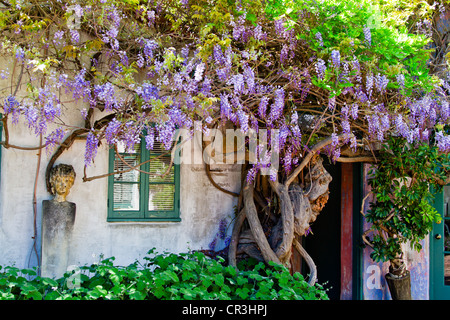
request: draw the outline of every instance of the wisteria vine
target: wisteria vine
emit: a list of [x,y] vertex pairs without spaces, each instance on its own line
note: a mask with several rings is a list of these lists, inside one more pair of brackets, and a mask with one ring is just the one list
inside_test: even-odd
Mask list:
[[[374,149],[377,142],[383,142],[389,135],[405,137],[410,144],[425,142],[435,144],[445,153],[450,152],[450,138],[447,132],[450,114],[447,91],[447,79],[438,78],[424,71],[429,58],[426,47],[430,37],[418,27],[409,33],[397,25],[382,25],[375,28],[367,24],[370,2],[300,1],[282,15],[269,10],[271,2],[255,1],[137,1],[89,0],[82,3],[53,0],[22,3],[11,0],[0,3],[1,54],[13,63],[0,71],[1,83],[13,83],[21,67],[28,83],[26,92],[0,88],[0,96],[5,118],[17,123],[22,115],[27,125],[37,135],[45,135],[50,153],[77,125],[68,125],[62,121],[64,105],[76,101],[83,119],[86,139],[85,162],[88,167],[94,159],[101,139],[112,145],[122,141],[127,148],[132,148],[143,137],[149,150],[157,140],[169,149],[179,128],[206,130],[231,124],[245,133],[262,129],[279,130],[280,175],[287,176],[317,142],[330,136],[334,141],[323,150],[335,162],[342,158],[343,144],[336,138],[344,133],[348,138],[343,141],[353,155]],[[329,12],[331,8],[343,15],[352,8],[361,10],[347,26]],[[385,35],[398,46],[398,57],[381,61],[388,50],[382,40]],[[102,126],[94,126],[93,116],[115,114]],[[266,163],[254,163],[247,177],[251,181]],[[353,29],[346,36],[333,29]],[[326,30],[324,22],[334,25]],[[440,4],[438,13],[446,13]],[[61,92],[67,97],[61,101]]]

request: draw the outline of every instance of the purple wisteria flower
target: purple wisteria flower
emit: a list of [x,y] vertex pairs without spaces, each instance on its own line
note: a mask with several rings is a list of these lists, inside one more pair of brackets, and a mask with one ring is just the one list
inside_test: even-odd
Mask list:
[[267,108],[269,100],[270,99],[266,96],[263,96],[260,101],[258,109],[258,113],[261,119],[264,119],[266,115]]
[[238,74],[231,77],[227,84],[233,84],[234,88],[234,92],[237,96],[238,95],[245,93],[245,84],[244,77],[242,74]]
[[105,40],[103,41],[107,43],[111,40],[116,38],[119,32],[119,29],[117,27],[113,26],[113,27],[106,31],[105,35],[106,37],[102,38]]
[[285,94],[284,89],[280,88],[276,89],[274,95],[275,95],[274,102],[271,106],[269,117],[270,120],[273,121],[277,120],[281,115],[284,107],[284,102]]
[[66,88],[71,91],[72,91],[73,96],[75,99],[86,98],[90,98],[91,94],[90,93],[90,81],[86,80],[85,79],[86,69],[83,68],[79,73],[75,76],[73,81],[67,81],[67,85]]
[[243,72],[244,79],[247,84],[248,89],[249,93],[254,93],[255,91],[255,76],[253,70],[249,67],[248,66],[244,68],[244,74]]
[[281,18],[274,21],[275,29],[276,34],[280,34],[280,35],[285,31],[284,20],[285,19]]
[[39,113],[37,109],[33,106],[30,106],[24,110],[24,115],[28,123],[28,128],[32,128],[37,124],[39,116]]
[[278,170],[277,170],[274,168],[270,168],[269,171],[269,177],[270,181],[276,181],[278,177]]
[[219,223],[219,230],[218,234],[220,239],[225,239],[227,230],[227,223],[226,219],[221,219]]
[[284,149],[282,148],[284,147],[288,137],[291,133],[289,129],[286,125],[287,124],[283,124],[281,128],[279,130],[279,145],[280,149]]
[[99,140],[97,136],[95,135],[93,131],[89,131],[89,132],[86,139],[85,156],[85,164],[86,166],[90,166],[97,153],[98,146]]
[[280,62],[283,64],[287,59],[288,61],[289,55],[289,46],[287,44],[283,44],[282,47],[280,54]]
[[142,54],[138,54],[138,59],[137,57],[136,63],[139,68],[143,68],[145,64],[145,60]]
[[16,100],[15,96],[9,95],[5,100],[3,108],[5,113],[7,114],[13,112],[13,111],[15,108],[19,107],[19,102]]
[[366,90],[367,94],[369,97],[370,98],[372,93],[372,89],[374,84],[374,78],[372,74],[368,74],[366,77]]
[[226,82],[228,78],[229,73],[229,69],[225,67],[224,68],[216,69],[216,73],[219,80],[223,82]]
[[438,145],[439,151],[447,153],[450,152],[450,136],[448,135],[443,135],[445,134],[441,131],[437,131],[435,136],[437,147]]
[[45,145],[46,145],[45,149],[47,154],[50,154],[56,145],[60,143],[63,140],[65,133],[64,129],[62,127],[58,127],[57,129],[52,132],[45,138],[46,142]]
[[105,138],[108,144],[113,145],[111,144],[116,144],[118,141],[118,134],[121,127],[121,122],[114,118],[108,125],[106,129],[105,130]]
[[284,169],[287,175],[288,174],[291,172],[292,168],[292,156],[289,150],[285,153],[285,154],[282,160]]
[[88,112],[86,108],[82,108],[84,109],[80,110],[80,112],[84,120],[86,120],[88,116]]
[[212,83],[210,79],[206,76],[205,75],[203,83],[202,84],[200,92],[207,96],[208,96],[211,91],[211,85]]
[[360,63],[356,56],[353,56],[353,60],[351,62],[353,69],[356,73],[355,78],[358,83],[360,83],[362,82],[361,73],[361,68]]
[[174,127],[188,127],[191,125],[191,121],[186,115],[180,108],[179,105],[173,105],[169,110],[167,114],[168,114],[170,121]]
[[194,77],[195,81],[199,82],[202,80],[204,69],[205,71],[205,64],[203,63],[201,63],[196,66]]
[[240,126],[240,128],[243,133],[247,133],[249,129],[249,115],[246,113],[241,109],[240,108],[237,112],[237,115],[239,120]]
[[4,79],[8,78],[9,74],[10,74],[8,68],[5,69],[0,71],[0,79],[4,80]]
[[441,121],[446,121],[449,117],[450,119],[450,105],[444,98],[442,102],[441,100],[441,109],[440,107],[441,113],[440,112],[441,117]]
[[71,29],[70,32],[70,37],[72,42],[74,43],[78,43],[80,40],[80,35],[78,31],[74,29]]
[[155,137],[155,133],[153,129],[154,128],[147,128],[147,135],[145,136],[146,148],[148,150],[152,150],[154,145]]
[[332,161],[336,161],[336,159],[340,157],[341,151],[339,145],[339,138],[338,136],[334,131],[331,136],[332,142],[329,147],[328,150],[331,156],[332,160]]
[[157,138],[156,136],[156,141],[162,143],[165,149],[168,150],[172,147],[172,144],[173,138],[175,134],[176,128],[173,122],[169,121],[167,121],[162,123],[158,123],[155,128],[158,133]]
[[234,40],[239,41],[237,40],[242,40],[244,43],[246,40],[246,29],[245,24],[246,14],[244,11],[244,14],[240,15],[237,20],[236,22],[232,20],[231,25],[233,26],[233,30],[232,35]]
[[122,15],[123,16],[116,6],[112,5],[107,7],[107,16],[108,20],[112,23],[112,25],[118,28],[122,19]]
[[390,122],[389,115],[387,114],[383,114],[380,118],[380,125],[381,129],[383,132],[387,132],[390,128]]
[[154,55],[154,50],[156,50],[158,48],[158,44],[153,40],[143,40],[143,49],[144,57],[148,60],[149,60],[153,59]]
[[315,35],[315,37],[318,41],[319,42],[319,46],[324,46],[322,35],[320,32],[317,32]]
[[389,81],[385,75],[381,75],[378,73],[375,79],[376,84],[376,88],[377,88],[379,92],[383,92],[386,88]]
[[316,72],[319,79],[323,79],[325,74],[326,69],[326,65],[324,60],[320,59],[318,59],[315,65]]
[[23,48],[22,47],[18,47],[16,50],[15,56],[18,61],[22,61],[23,60],[25,56],[25,52]]
[[328,100],[328,107],[330,110],[334,110],[334,109],[336,105],[336,96],[332,96],[334,97],[330,97]]
[[148,10],[147,13],[147,17],[148,21],[147,25],[150,27],[153,27],[155,22],[156,16],[156,14],[154,10]]
[[371,35],[371,31],[369,27],[365,26],[363,29],[363,32],[366,44],[369,46],[371,46],[371,40],[372,42]]
[[349,134],[351,133],[351,129],[349,121],[346,119],[345,119],[341,122],[342,132],[344,134]]
[[208,246],[211,251],[214,251],[216,246],[217,241],[217,237],[215,237],[209,244]]
[[103,102],[104,102],[106,111],[107,110],[111,110],[116,103],[117,103],[115,95],[115,91],[114,87],[111,83],[107,82],[105,84],[99,85],[95,85],[94,88],[94,93],[97,99]]
[[61,40],[64,35],[64,31],[60,30],[56,32],[55,31],[54,38],[56,40]]
[[355,151],[356,153],[357,147],[357,140],[355,135],[352,135],[350,138],[350,147],[354,153]]
[[184,100],[185,100],[185,103],[189,110],[191,110],[195,109],[195,105],[196,106],[194,101],[191,95],[189,94],[187,94]]
[[331,57],[333,64],[336,68],[339,68],[340,66],[340,52],[337,50],[333,50],[331,53]]
[[350,117],[351,115],[352,119],[356,120],[358,117],[358,109],[359,107],[357,103],[353,103],[349,111],[350,113]]
[[221,66],[226,64],[225,59],[221,46],[218,44],[216,44],[213,49],[213,57],[216,64]]
[[150,102],[151,100],[155,100],[159,99],[159,88],[149,83],[144,83],[141,87],[137,88],[136,93],[141,96],[142,99],[146,102]]
[[229,96],[226,94],[221,94],[220,97],[220,110],[222,119],[226,120],[227,119],[229,118],[232,110],[231,111],[231,106],[229,100]]
[[396,80],[401,89],[404,89],[405,87],[405,76],[403,74],[400,74],[396,75]]
[[54,120],[57,117],[61,115],[61,111],[60,104],[56,101],[51,100],[53,99],[49,99],[44,105],[42,109],[42,115],[45,119],[46,121],[50,122]]
[[349,112],[349,108],[347,104],[345,102],[344,104],[341,108],[341,112],[344,117],[344,119],[348,119]]
[[267,34],[262,30],[262,26],[260,25],[256,25],[253,30],[253,37],[257,40],[267,40]]
[[124,143],[126,152],[131,152],[129,151],[133,150],[135,145],[140,143],[140,135],[142,127],[138,122],[139,121],[135,121],[129,120],[131,121],[126,122],[121,136]]

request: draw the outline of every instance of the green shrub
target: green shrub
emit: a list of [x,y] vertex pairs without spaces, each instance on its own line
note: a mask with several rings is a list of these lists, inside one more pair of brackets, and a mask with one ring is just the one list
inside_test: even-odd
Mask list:
[[272,263],[268,265],[261,263],[242,265],[243,270],[225,265],[222,258],[212,259],[199,252],[176,254],[167,253],[163,254],[155,254],[155,250],[150,250],[145,259],[145,265],[136,262],[126,267],[117,266],[113,265],[114,257],[103,260],[99,263],[81,267],[77,270],[65,274],[62,278],[55,280],[38,276],[35,269],[20,269],[13,267],[0,268],[0,299],[73,300],[190,300],[234,299],[265,300],[271,299],[328,300],[325,289],[321,285],[309,286],[301,274],[297,273],[290,275],[288,268]]

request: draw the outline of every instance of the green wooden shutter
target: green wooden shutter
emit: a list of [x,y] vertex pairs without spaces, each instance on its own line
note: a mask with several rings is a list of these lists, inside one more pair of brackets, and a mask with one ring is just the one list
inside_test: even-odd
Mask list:
[[126,172],[114,174],[109,177],[108,206],[108,221],[180,221],[179,194],[180,185],[179,172],[179,165],[175,164],[171,164],[171,156],[170,151],[164,149],[161,144],[155,142],[153,150],[147,150],[144,146],[146,142],[142,142],[139,146],[136,146],[134,150],[126,152],[122,146],[118,145],[118,150],[124,162],[117,156],[114,150],[110,150],[110,172],[119,172],[127,170],[132,166],[133,167],[141,162],[145,163],[139,169],[144,172],[133,170]]
[[109,177],[108,218],[122,220],[139,219],[144,217],[142,210],[142,197],[141,195],[142,185],[141,177],[138,170],[130,170],[129,166],[133,167],[140,163],[142,158],[142,153],[140,144],[135,145],[134,149],[125,151],[123,146],[119,144],[117,149],[122,158],[121,160],[113,149],[110,150],[110,157],[109,162],[110,172],[119,172]]

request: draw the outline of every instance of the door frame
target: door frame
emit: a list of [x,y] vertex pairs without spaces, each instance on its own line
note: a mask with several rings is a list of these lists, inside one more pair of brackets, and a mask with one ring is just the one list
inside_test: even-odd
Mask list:
[[[430,300],[450,300],[450,286],[444,286],[444,258],[443,244],[445,238],[444,233],[444,190],[443,190],[435,196],[434,206],[443,219],[440,224],[434,223],[432,231],[429,235],[430,239],[429,243],[430,247],[430,287],[429,292]],[[440,239],[435,238],[437,235],[441,235]]]

